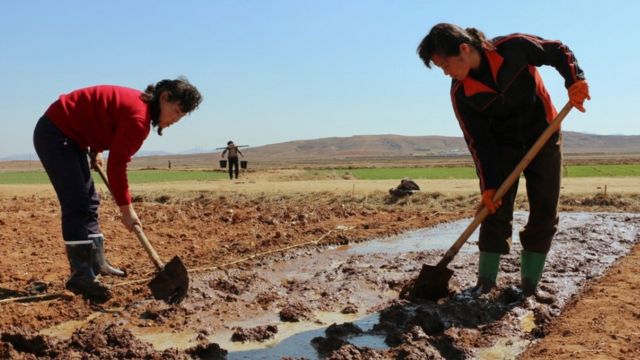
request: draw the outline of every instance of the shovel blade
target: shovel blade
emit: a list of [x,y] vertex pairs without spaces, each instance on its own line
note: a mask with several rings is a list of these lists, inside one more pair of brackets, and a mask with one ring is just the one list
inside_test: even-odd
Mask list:
[[449,291],[449,281],[454,272],[445,266],[433,266],[424,264],[417,279],[414,281],[412,289],[410,291],[410,295],[415,298],[421,298],[433,300],[437,300],[448,295]]
[[178,256],[174,256],[156,275],[149,283],[148,285],[154,298],[158,300],[162,300],[170,304],[178,304],[183,300],[187,293],[189,286],[189,281],[187,269],[182,261]]

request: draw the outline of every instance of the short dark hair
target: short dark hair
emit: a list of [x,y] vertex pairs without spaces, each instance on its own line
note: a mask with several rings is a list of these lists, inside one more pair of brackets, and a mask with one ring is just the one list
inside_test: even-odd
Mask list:
[[199,91],[183,76],[173,80],[165,79],[153,84],[148,85],[141,97],[142,100],[149,105],[152,124],[154,127],[158,125],[159,120],[160,108],[159,102],[160,97],[164,92],[168,92],[168,100],[172,102],[177,101],[180,105],[181,111],[187,114],[192,112],[199,106],[202,101],[202,97]]
[[417,49],[417,53],[427,67],[431,68],[432,59],[434,55],[438,55],[446,57],[457,56],[460,52],[460,45],[464,43],[469,44],[475,47],[479,50],[484,49],[493,49],[493,45],[488,41],[482,32],[474,28],[468,28],[464,29],[456,25],[447,23],[441,23],[432,27],[428,34],[424,37]]

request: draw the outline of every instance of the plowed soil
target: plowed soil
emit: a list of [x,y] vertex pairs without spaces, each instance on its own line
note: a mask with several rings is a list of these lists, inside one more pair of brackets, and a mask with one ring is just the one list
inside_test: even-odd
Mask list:
[[[127,279],[101,278],[112,287],[114,298],[104,304],[94,304],[63,290],[69,270],[60,233],[59,204],[52,194],[1,193],[0,200],[0,328],[0,358],[154,358],[225,358],[226,350],[210,340],[221,328],[232,333],[232,342],[261,342],[273,337],[280,329],[267,326],[229,328],[229,324],[278,310],[279,321],[313,320],[317,311],[366,312],[373,303],[387,315],[399,306],[406,310],[410,302],[396,300],[401,286],[416,275],[419,267],[408,267],[398,258],[384,262],[399,274],[397,278],[366,278],[377,260],[361,257],[334,270],[318,269],[318,276],[327,280],[310,286],[306,279],[273,279],[251,269],[277,267],[329,246],[355,243],[473,216],[476,195],[423,192],[398,200],[379,190],[365,193],[325,191],[278,193],[260,192],[189,192],[157,189],[138,193],[135,204],[146,234],[164,260],[178,254],[192,273],[192,289],[184,303],[172,307],[151,298],[146,282],[155,274],[153,266],[134,236],[121,227],[116,208],[104,192],[100,215],[109,261],[127,270]],[[639,358],[640,352],[640,306],[636,301],[640,285],[640,276],[636,270],[640,255],[640,246],[635,246],[603,275],[594,277],[554,315],[540,311],[530,347],[521,357],[526,359],[577,358]],[[333,359],[397,358],[466,358],[474,353],[463,351],[489,345],[491,338],[483,338],[485,321],[478,321],[461,332],[444,334],[448,328],[429,328],[429,311],[412,320],[416,327],[398,323],[398,312],[385,325],[396,330],[386,341],[391,350],[374,350],[332,340],[331,335],[315,340],[319,354]],[[563,195],[562,211],[640,213],[640,197],[633,195],[598,194]],[[198,330],[189,347],[153,346],[141,339],[145,331],[156,327],[172,329],[177,334],[189,328]],[[519,300],[517,307],[537,309],[509,291],[518,283],[513,278],[501,284],[501,291],[488,295],[485,303],[511,304]],[[337,273],[355,283],[362,280],[369,285],[356,286],[357,291],[331,284]],[[410,261],[434,263],[442,253],[423,255],[414,254]],[[337,286],[315,298],[304,293],[325,286]],[[70,324],[69,334],[57,327],[56,336],[46,333],[60,324]],[[84,326],[71,326],[75,320],[84,322]],[[464,293],[464,286],[460,285],[453,292]],[[526,210],[526,203],[519,199],[520,209]],[[545,297],[533,300],[545,305]],[[35,297],[18,302],[16,297]],[[472,268],[467,277],[474,278]]]

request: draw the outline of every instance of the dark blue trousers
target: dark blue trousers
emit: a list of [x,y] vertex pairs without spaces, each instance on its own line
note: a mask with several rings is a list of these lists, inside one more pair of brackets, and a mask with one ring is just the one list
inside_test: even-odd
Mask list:
[[61,206],[62,218],[62,230],[64,241],[70,241],[89,240],[89,234],[99,234],[98,211],[100,201],[90,172],[87,149],[83,148],[67,137],[44,115],[38,122],[34,131],[33,141],[36,152],[55,190]]

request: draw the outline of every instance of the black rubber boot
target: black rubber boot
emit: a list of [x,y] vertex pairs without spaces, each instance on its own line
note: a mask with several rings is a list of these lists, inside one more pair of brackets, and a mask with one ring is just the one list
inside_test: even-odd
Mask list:
[[108,288],[96,280],[96,276],[93,270],[93,261],[94,245],[92,240],[85,240],[81,241],[69,241],[65,242],[67,255],[71,268],[71,275],[65,285],[67,289],[76,294],[81,295],[87,299],[99,303],[105,302],[111,298],[111,294]]
[[104,245],[104,238],[102,234],[88,235],[93,241],[95,248],[93,263],[93,270],[95,274],[116,276],[125,277],[127,273],[113,266],[106,260]]

